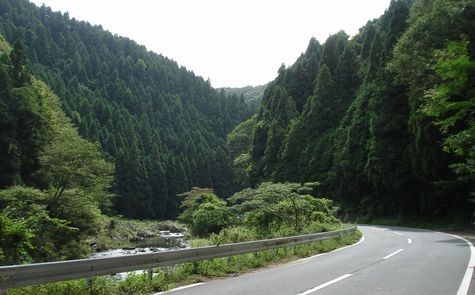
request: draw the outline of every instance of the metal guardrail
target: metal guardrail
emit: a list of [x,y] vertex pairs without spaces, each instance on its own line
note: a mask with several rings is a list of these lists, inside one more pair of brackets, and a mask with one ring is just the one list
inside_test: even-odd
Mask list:
[[212,246],[175,250],[157,253],[135,254],[117,257],[94,258],[53,262],[6,266],[0,267],[0,294],[10,288],[39,284],[105,275],[138,270],[145,270],[159,267],[229,256],[255,252],[286,246],[290,246],[339,237],[354,232],[356,227],[342,230],[287,237]]

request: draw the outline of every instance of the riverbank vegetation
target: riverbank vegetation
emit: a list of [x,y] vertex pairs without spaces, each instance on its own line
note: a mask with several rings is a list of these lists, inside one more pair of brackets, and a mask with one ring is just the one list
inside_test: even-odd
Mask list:
[[114,165],[107,161],[99,146],[82,138],[63,111],[59,98],[42,82],[31,74],[24,49],[24,45],[21,40],[15,43],[13,49],[0,35],[0,163],[0,221],[0,264],[10,264],[69,259],[86,257],[94,251],[130,245],[129,241],[137,238],[142,234],[155,234],[160,230],[178,230],[176,223],[151,221],[145,222],[127,220],[102,214],[110,211],[112,196],[110,189],[113,181]]
[[[341,229],[348,226],[340,222],[335,215],[337,209],[333,206],[332,201],[312,195],[319,183],[295,184],[264,183],[255,189],[246,189],[233,195],[227,202],[217,197],[211,189],[195,188],[181,195],[183,199],[182,206],[183,212],[178,218],[188,226],[193,236],[189,243],[190,247],[197,247],[249,241],[253,240]],[[355,233],[329,240],[235,256],[202,261],[195,264],[191,263],[155,269],[152,280],[148,280],[148,274],[131,274],[124,280],[118,280],[111,277],[95,278],[91,286],[84,280],[51,284],[11,290],[10,294],[69,294],[73,291],[77,294],[143,294],[170,289],[181,285],[205,281],[209,279],[229,276],[278,263],[287,262],[299,258],[330,251],[337,248],[354,243],[362,236],[357,230]]]
[[1,86],[0,123],[0,158],[0,186],[5,189],[0,190],[0,260],[6,264],[82,257],[89,251],[86,239],[96,234],[101,222],[101,208],[110,207],[110,189],[114,166],[105,160],[99,147],[83,139],[63,112],[59,100],[44,83],[38,80],[30,74],[22,40],[17,41],[12,48],[0,37],[3,46],[0,55],[0,82]]
[[184,198],[182,205],[183,212],[179,215],[178,220],[188,226],[194,236],[209,236],[216,242],[227,243],[278,237],[333,230],[340,228],[342,223],[335,216],[337,209],[331,200],[317,197],[315,192],[320,183],[307,183],[303,184],[291,183],[263,183],[255,189],[247,188],[235,194],[225,201],[216,196],[211,189],[194,188],[189,192],[182,194]]

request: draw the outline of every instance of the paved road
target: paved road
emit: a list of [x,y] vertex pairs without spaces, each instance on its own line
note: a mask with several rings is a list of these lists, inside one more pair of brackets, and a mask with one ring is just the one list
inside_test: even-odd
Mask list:
[[[277,294],[296,295],[321,294],[409,294],[457,294],[464,278],[471,255],[471,249],[466,242],[453,236],[441,233],[406,228],[365,226],[359,226],[365,238],[357,244],[341,250],[243,275],[238,277],[216,280],[165,293],[172,295],[188,294],[199,295],[227,294],[232,295]],[[466,282],[470,283],[471,275]]]

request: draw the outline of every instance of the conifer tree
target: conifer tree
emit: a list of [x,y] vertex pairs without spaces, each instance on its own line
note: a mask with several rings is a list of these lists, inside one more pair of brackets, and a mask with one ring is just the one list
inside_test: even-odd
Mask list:
[[15,87],[19,87],[24,86],[29,83],[30,77],[27,68],[27,59],[24,47],[24,43],[22,39],[18,39],[15,43],[13,49],[10,54],[11,66],[11,76]]

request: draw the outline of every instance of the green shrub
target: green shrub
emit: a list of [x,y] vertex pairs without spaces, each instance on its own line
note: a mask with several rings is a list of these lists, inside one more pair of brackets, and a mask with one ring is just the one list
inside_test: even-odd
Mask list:
[[180,195],[184,197],[181,207],[185,210],[179,215],[178,219],[189,227],[193,235],[200,236],[207,236],[211,233],[217,233],[223,228],[231,223],[229,210],[226,206],[226,202],[218,198],[214,193],[212,189],[203,189],[194,187],[191,191]]

